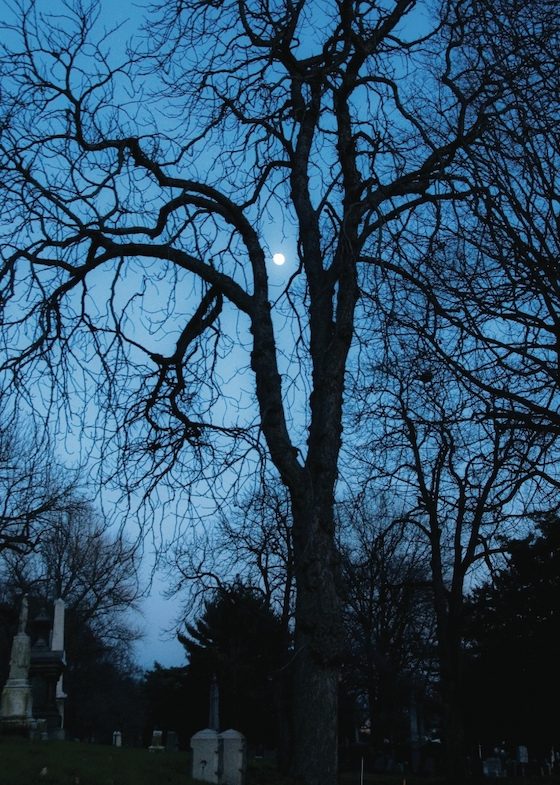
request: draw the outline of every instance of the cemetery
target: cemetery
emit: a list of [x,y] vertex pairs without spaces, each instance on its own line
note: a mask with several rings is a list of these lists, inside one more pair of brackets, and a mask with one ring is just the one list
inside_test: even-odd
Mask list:
[[558,622],[560,599],[560,17],[557,0],[4,0],[0,17],[0,785],[560,785]]
[[[212,785],[295,785],[295,781],[277,771],[274,752],[255,744],[240,731],[222,727],[220,685],[215,673],[207,684],[207,723],[187,739],[169,726],[161,714],[159,727],[151,727],[149,739],[134,738],[118,728],[113,731],[110,743],[85,743],[67,736],[65,726],[65,704],[68,697],[65,691],[64,674],[67,664],[64,635],[66,606],[61,599],[53,603],[50,615],[44,608],[30,618],[27,595],[21,601],[16,630],[11,643],[8,677],[1,692],[0,715],[0,785],[33,785],[38,782],[59,785],[118,785],[153,785],[160,782],[174,785],[206,782]],[[376,752],[369,742],[370,728],[367,723],[356,731],[353,743],[344,742],[340,750],[340,784],[411,785],[454,785],[443,775],[441,742],[434,729],[426,736],[425,712],[416,700],[409,711],[410,745],[397,748],[386,739],[383,749]],[[495,780],[503,785],[548,785],[560,783],[560,755],[552,749],[549,755],[534,757],[525,745],[512,746],[501,740],[494,747],[478,745],[467,760],[466,770],[468,782],[483,783]]]

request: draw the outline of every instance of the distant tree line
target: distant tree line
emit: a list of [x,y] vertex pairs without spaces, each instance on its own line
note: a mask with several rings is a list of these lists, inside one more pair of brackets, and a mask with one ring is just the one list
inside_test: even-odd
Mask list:
[[[404,537],[401,519],[391,516],[387,505],[342,507],[340,515],[352,515],[352,536],[341,547],[345,604],[345,648],[339,685],[341,764],[351,766],[365,755],[369,766],[381,769],[402,764],[410,770],[426,774],[443,765],[446,708],[442,682],[441,650],[437,645],[437,610],[426,545]],[[539,760],[557,743],[555,713],[559,696],[556,687],[556,629],[560,582],[559,520],[553,512],[527,521],[525,537],[501,537],[492,572],[474,576],[464,595],[459,621],[460,643],[457,653],[461,675],[453,708],[462,725],[468,770],[473,775],[480,773],[479,750],[486,755],[505,741],[511,755],[522,744]],[[215,675],[220,687],[222,728],[235,727],[246,734],[252,750],[276,750],[281,757],[286,742],[286,703],[290,698],[289,668],[294,653],[290,622],[285,628],[280,611],[258,582],[249,583],[250,565],[246,562],[247,575],[209,590],[193,622],[189,622],[179,637],[185,648],[186,666],[167,669],[156,664],[146,675],[148,718],[155,725],[168,725],[179,732],[182,745],[188,746],[190,735],[208,724],[210,685]]]
[[30,608],[28,630],[33,641],[35,617],[44,612],[52,618],[53,602],[61,597],[65,603],[65,641],[66,663],[64,685],[67,697],[65,708],[65,727],[68,737],[110,742],[113,731],[120,728],[131,741],[140,739],[143,732],[143,706],[139,684],[139,672],[132,659],[132,644],[139,636],[132,613],[138,607],[139,591],[137,550],[108,523],[80,488],[79,473],[62,466],[55,458],[46,437],[43,441],[29,420],[23,429],[18,422],[3,417],[0,423],[0,495],[2,506],[0,521],[0,682],[3,686],[8,675],[11,644],[16,631],[22,597],[27,594]]

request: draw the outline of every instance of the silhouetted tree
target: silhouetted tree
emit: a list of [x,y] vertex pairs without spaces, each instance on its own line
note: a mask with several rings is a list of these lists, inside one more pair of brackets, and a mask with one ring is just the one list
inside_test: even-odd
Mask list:
[[36,547],[44,533],[49,531],[55,520],[72,505],[77,479],[76,473],[64,468],[57,463],[47,439],[36,428],[29,417],[26,428],[20,424],[0,393],[0,555],[4,550],[24,555]]
[[173,545],[166,557],[167,576],[169,580],[167,592],[168,597],[182,596],[184,613],[193,612],[205,598],[226,586],[235,578],[260,590],[267,605],[280,617],[288,635],[294,611],[294,575],[292,529],[289,498],[284,486],[276,487],[271,477],[267,477],[257,492],[244,495],[235,506],[219,510],[210,527],[199,526]]
[[167,558],[168,574],[172,582],[168,590],[168,596],[180,595],[183,599],[183,610],[192,618],[197,608],[204,607],[204,599],[226,589],[233,576],[242,583],[257,588],[261,593],[261,601],[276,615],[283,631],[286,667],[280,670],[274,680],[277,762],[282,771],[288,771],[291,759],[291,716],[292,670],[289,666],[290,658],[288,654],[292,642],[295,599],[292,527],[289,499],[285,488],[275,486],[271,477],[266,477],[258,491],[244,497],[233,509],[221,509],[211,528],[199,526],[174,546]]
[[0,579],[8,591],[16,596],[28,593],[44,603],[51,603],[60,598],[65,601],[67,612],[72,615],[77,625],[87,625],[105,647],[120,646],[128,647],[140,635],[133,625],[132,613],[138,610],[137,601],[141,592],[137,573],[138,565],[136,549],[126,541],[122,533],[113,532],[89,501],[74,495],[67,509],[51,520],[51,524],[32,553],[24,555],[9,553],[0,558]]
[[145,702],[146,718],[145,736],[149,742],[150,735],[155,728],[165,731],[172,730],[178,734],[179,744],[182,749],[189,749],[191,736],[208,725],[208,685],[191,679],[185,666],[166,668],[155,662],[153,668],[144,674],[143,693]]
[[[463,199],[441,208],[437,229],[417,254],[418,239],[413,231],[402,239],[390,269],[404,271],[406,279],[426,301],[423,325],[434,350],[486,396],[489,414],[499,419],[502,426],[547,434],[560,434],[559,355],[560,284],[557,261],[560,254],[558,224],[558,173],[560,165],[560,143],[557,126],[560,89],[560,74],[556,64],[560,53],[560,24],[554,1],[536,0],[532,2],[475,0],[471,21],[479,44],[465,52],[464,81],[468,84],[481,59],[494,62],[496,84],[504,91],[504,102],[483,133],[466,145],[462,168],[467,188]],[[547,469],[557,484],[557,455],[553,456]]]
[[40,609],[52,613],[53,602],[60,597],[65,601],[65,648],[67,665],[64,674],[64,687],[68,696],[65,711],[65,727],[70,737],[93,738],[110,742],[113,730],[126,731],[127,742],[137,742],[142,731],[139,678],[135,677],[131,657],[131,643],[140,636],[132,618],[140,592],[135,551],[119,533],[114,534],[88,501],[73,494],[66,510],[51,519],[51,527],[42,534],[33,552],[23,554],[5,551],[0,558],[0,584],[11,615],[6,615],[6,639],[2,654],[2,663],[7,663],[21,596],[28,593],[30,600],[30,621]]
[[494,744],[504,739],[511,745],[523,744],[530,747],[533,755],[548,752],[557,742],[556,718],[559,700],[557,627],[560,601],[560,522],[556,513],[540,516],[537,530],[522,539],[509,540],[506,544],[506,563],[494,572],[492,579],[474,591],[468,604],[469,620],[465,636],[469,658],[464,697],[469,719],[469,730],[472,743]]
[[64,675],[64,688],[67,695],[65,706],[65,726],[67,737],[108,744],[112,743],[112,733],[117,730],[123,732],[123,743],[132,746],[142,744],[146,719],[146,707],[141,674],[131,659],[130,653],[123,644],[110,646],[97,636],[90,626],[71,609],[68,613],[65,634],[67,665]]
[[538,509],[549,490],[540,476],[547,459],[549,441],[534,433],[529,436],[504,428],[493,418],[487,416],[488,402],[469,387],[431,350],[422,333],[391,318],[386,328],[388,338],[384,361],[372,367],[373,386],[363,392],[364,403],[357,416],[362,446],[356,452],[356,461],[365,462],[365,476],[373,487],[393,495],[400,508],[395,525],[405,528],[405,541],[422,543],[429,572],[430,594],[434,610],[439,690],[447,765],[457,778],[463,776],[466,757],[462,708],[464,609],[465,594],[475,575],[484,575],[503,551],[503,539],[523,524],[524,516]]
[[179,639],[185,648],[188,659],[187,675],[190,683],[199,685],[201,691],[198,696],[196,714],[201,724],[199,729],[208,725],[210,683],[215,675],[218,681],[220,697],[220,718],[222,729],[232,727],[244,733],[250,743],[274,747],[276,742],[277,722],[277,684],[281,671],[286,665],[285,637],[280,619],[271,611],[261,593],[240,583],[235,583],[229,587],[219,590],[214,599],[206,603],[204,614],[193,624],[186,624],[186,634],[180,634]]
[[367,698],[372,741],[379,749],[383,748],[383,739],[389,739],[393,745],[407,743],[410,738],[409,710],[414,693],[426,693],[433,674],[434,640],[434,614],[429,559],[425,545],[408,536],[401,520],[382,503],[361,502],[343,507],[345,543],[342,548],[345,585],[345,612],[349,659],[345,667],[345,680]]

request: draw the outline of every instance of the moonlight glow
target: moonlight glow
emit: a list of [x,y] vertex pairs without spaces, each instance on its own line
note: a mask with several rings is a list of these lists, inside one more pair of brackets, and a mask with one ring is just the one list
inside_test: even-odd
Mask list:
[[285,263],[286,259],[284,254],[279,252],[274,254],[272,258],[272,259],[274,263],[275,264],[279,266],[283,265]]

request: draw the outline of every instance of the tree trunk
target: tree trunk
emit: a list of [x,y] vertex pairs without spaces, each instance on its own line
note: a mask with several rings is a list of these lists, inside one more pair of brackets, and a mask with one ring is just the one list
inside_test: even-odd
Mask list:
[[338,772],[338,715],[337,711],[338,691],[338,668],[321,661],[315,656],[310,647],[305,646],[298,649],[294,675],[294,732],[293,775],[307,785],[336,785]]
[[445,757],[446,775],[451,782],[458,783],[464,781],[466,757],[464,727],[462,712],[461,690],[461,640],[456,631],[458,626],[455,620],[451,618],[447,618],[444,629],[441,634],[440,647],[440,667],[441,693],[443,708],[443,727],[445,746]]
[[444,689],[444,708],[445,756],[446,774],[449,781],[455,784],[464,781],[466,772],[465,739],[461,707],[457,692],[457,684],[448,684]]
[[[293,675],[293,751],[292,774],[307,785],[336,785],[338,770],[338,689],[341,646],[341,611],[336,578],[337,562],[331,527],[316,511],[309,508],[303,513],[298,512],[296,507],[294,521],[294,550],[297,585],[295,644]],[[326,516],[328,522],[332,517],[332,504]],[[306,519],[298,521],[298,516],[307,514]]]
[[275,693],[277,717],[277,741],[276,758],[279,771],[284,774],[289,774],[291,769],[293,740],[292,725],[292,689],[293,677],[291,665],[288,659],[292,655],[287,642],[285,647],[286,655],[286,663],[276,678]]

